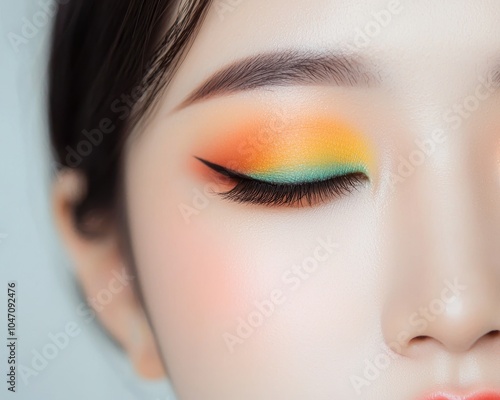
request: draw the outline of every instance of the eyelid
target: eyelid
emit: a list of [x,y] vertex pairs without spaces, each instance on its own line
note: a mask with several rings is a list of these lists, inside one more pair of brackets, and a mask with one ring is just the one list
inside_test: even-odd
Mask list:
[[280,184],[285,183],[296,183],[316,181],[357,171],[362,171],[371,177],[377,170],[375,144],[363,131],[361,127],[341,116],[320,114],[303,115],[299,114],[290,116],[290,118],[274,129],[271,118],[258,116],[248,122],[242,122],[222,135],[216,144],[205,145],[202,151],[210,160],[219,161],[220,165],[226,166],[253,179]]
[[259,180],[247,175],[236,172],[198,157],[194,157],[202,163],[223,176],[233,181],[235,184],[230,190],[217,193],[223,198],[237,203],[261,205],[266,206],[276,206],[295,207],[312,206],[350,194],[362,184],[371,181],[365,172],[351,172],[326,179],[293,183],[271,182]]
[[352,174],[364,174],[369,181],[370,179],[367,173],[366,169],[362,168],[358,171],[351,171],[338,175],[332,175],[331,177],[312,180],[305,180],[301,182],[276,182],[264,180],[259,179],[233,170],[211,162],[196,156],[194,157],[208,167],[214,171],[228,178],[233,179],[241,179],[273,185],[301,186],[299,185],[304,184],[326,181],[342,176]]

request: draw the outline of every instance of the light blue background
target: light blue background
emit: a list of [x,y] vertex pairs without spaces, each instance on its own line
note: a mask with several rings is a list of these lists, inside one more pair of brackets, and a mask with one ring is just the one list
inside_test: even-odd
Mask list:
[[[0,375],[0,399],[47,400],[87,400],[91,399],[116,400],[142,399],[153,400],[174,399],[165,383],[145,383],[135,377],[126,359],[101,332],[95,322],[87,323],[75,312],[81,302],[75,289],[71,265],[60,245],[52,223],[49,197],[52,168],[47,140],[45,108],[47,44],[53,18],[49,16],[45,24],[38,20],[40,27],[34,36],[15,49],[9,39],[9,34],[22,35],[23,17],[32,22],[43,11],[39,0],[0,0]],[[7,281],[17,280],[18,363],[31,368],[35,350],[39,352],[52,341],[48,336],[63,331],[68,322],[74,322],[83,330],[36,376],[32,376],[24,383],[18,368],[17,391],[14,395],[7,391],[7,339]]]

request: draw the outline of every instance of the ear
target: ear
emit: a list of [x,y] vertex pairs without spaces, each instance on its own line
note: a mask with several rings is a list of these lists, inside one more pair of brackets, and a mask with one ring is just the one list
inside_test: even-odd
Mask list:
[[165,373],[153,334],[133,286],[139,284],[126,264],[120,251],[119,237],[114,229],[107,229],[103,237],[89,238],[75,227],[72,209],[85,191],[85,178],[75,170],[62,170],[54,183],[53,200],[55,219],[64,241],[74,261],[77,276],[85,294],[88,303],[92,308],[103,326],[128,354],[138,374],[147,379],[158,379],[163,377]]

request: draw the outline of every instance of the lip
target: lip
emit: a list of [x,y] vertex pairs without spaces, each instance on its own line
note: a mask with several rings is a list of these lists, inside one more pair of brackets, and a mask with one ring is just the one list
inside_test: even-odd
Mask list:
[[500,400],[500,392],[492,391],[479,391],[466,395],[454,394],[443,392],[435,393],[429,396],[422,399],[423,400]]

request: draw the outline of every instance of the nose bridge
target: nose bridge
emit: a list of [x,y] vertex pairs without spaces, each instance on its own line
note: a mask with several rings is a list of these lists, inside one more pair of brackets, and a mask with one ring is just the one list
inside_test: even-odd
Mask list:
[[460,351],[468,348],[481,337],[489,332],[500,329],[498,313],[500,286],[497,250],[491,246],[484,246],[485,241],[491,243],[491,234],[498,234],[498,207],[491,199],[491,192],[485,196],[484,186],[499,185],[491,178],[477,180],[477,175],[470,171],[471,164],[466,147],[468,143],[457,132],[453,138],[450,132],[443,131],[448,136],[445,145],[435,147],[432,153],[405,179],[393,189],[387,237],[393,238],[386,247],[388,256],[390,273],[385,292],[386,297],[382,323],[386,342],[394,344],[403,352],[411,348],[412,339],[425,337],[434,339],[451,351]]

